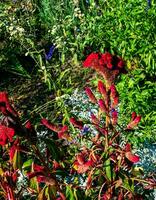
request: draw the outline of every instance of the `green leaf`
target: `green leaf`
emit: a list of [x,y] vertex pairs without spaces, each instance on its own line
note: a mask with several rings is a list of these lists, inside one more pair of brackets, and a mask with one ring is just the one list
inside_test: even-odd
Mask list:
[[110,163],[110,159],[108,159],[105,161],[105,165],[106,175],[109,181],[113,180],[112,179],[112,176]]
[[56,145],[54,141],[50,139],[44,139],[45,143],[46,143],[47,147],[51,154],[54,160],[55,159],[57,161],[59,161],[60,153],[59,149]]
[[20,152],[17,150],[16,149],[12,162],[13,162],[13,166],[14,170],[17,169],[21,169],[22,166]]
[[30,159],[24,162],[22,168],[24,169],[31,166],[31,165],[33,161],[34,160]]
[[74,193],[70,187],[71,186],[66,186],[66,196],[67,200],[77,200],[75,197]]

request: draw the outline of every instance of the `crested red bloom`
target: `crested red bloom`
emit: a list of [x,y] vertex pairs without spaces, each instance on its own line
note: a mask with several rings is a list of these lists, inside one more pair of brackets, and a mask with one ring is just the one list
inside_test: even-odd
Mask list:
[[108,110],[107,109],[105,103],[102,99],[99,99],[98,102],[98,104],[102,112],[107,113]]
[[78,121],[73,117],[69,119],[71,120],[70,121],[74,126],[80,128],[78,129],[83,129],[83,122],[79,121]]
[[41,120],[41,123],[47,127],[49,129],[55,132],[59,132],[61,128],[53,124],[48,120],[44,118]]
[[8,143],[8,141],[11,142],[13,141],[13,137],[15,133],[14,130],[15,129],[10,128],[0,124],[0,145],[2,145],[2,146]]
[[117,124],[118,114],[118,112],[114,110],[113,112],[112,110],[112,124],[115,125]]
[[113,67],[112,60],[113,62],[113,57],[110,53],[106,52],[107,53],[102,54],[99,62],[100,62],[101,65],[105,65],[107,68],[112,69]]
[[8,94],[5,92],[0,92],[0,110],[5,116],[6,114],[6,112],[10,112],[12,115],[17,116],[18,115],[14,108],[11,106],[8,98]]
[[98,66],[99,64],[98,57],[99,57],[98,53],[91,53],[86,59],[83,63],[83,66],[86,67],[93,67],[94,68]]
[[86,87],[85,90],[86,93],[92,103],[97,103],[97,100],[92,91],[89,87]]
[[139,115],[134,118],[133,116],[131,122],[127,125],[127,129],[132,129],[136,126],[137,126],[141,119],[141,116]]

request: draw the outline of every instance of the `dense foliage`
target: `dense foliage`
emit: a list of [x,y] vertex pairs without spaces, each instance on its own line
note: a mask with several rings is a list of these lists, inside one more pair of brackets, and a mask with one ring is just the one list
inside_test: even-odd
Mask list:
[[[127,1],[123,0],[36,0],[9,0],[0,2],[0,72],[2,76],[0,84],[0,111],[0,199],[13,200],[35,199],[42,200],[79,200],[83,199],[90,200],[94,199],[103,200],[116,199],[120,200],[129,199],[154,199],[153,191],[156,187],[155,172],[145,173],[144,167],[138,168],[137,163],[142,159],[134,152],[146,142],[152,143],[156,141],[156,108],[155,101],[156,85],[155,81],[156,69],[155,61],[156,55],[155,45],[156,37],[156,14],[155,9],[156,3],[152,1],[132,0]],[[88,109],[88,116],[78,119],[78,110],[74,113],[72,109],[67,103],[67,97],[71,97],[75,89],[86,95],[85,103],[79,103],[79,108]],[[8,90],[10,98],[4,90]]]

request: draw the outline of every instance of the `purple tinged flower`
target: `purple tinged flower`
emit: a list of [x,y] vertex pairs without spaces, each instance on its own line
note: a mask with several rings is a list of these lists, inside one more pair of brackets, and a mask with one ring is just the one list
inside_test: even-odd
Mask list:
[[54,45],[53,44],[50,48],[48,53],[46,54],[45,55],[46,60],[51,60],[52,57],[56,46]]
[[89,127],[85,126],[84,125],[83,129],[80,134],[82,136],[88,133],[89,131]]
[[151,0],[147,0],[148,8],[152,7],[151,6]]
[[148,11],[150,9],[151,5],[151,0],[147,0],[147,6],[145,10]]

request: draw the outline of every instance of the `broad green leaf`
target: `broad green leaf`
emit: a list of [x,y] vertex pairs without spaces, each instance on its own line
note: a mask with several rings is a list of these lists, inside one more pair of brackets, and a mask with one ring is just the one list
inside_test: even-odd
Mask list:
[[24,169],[31,166],[31,165],[33,161],[34,160],[30,159],[24,162],[22,168]]

